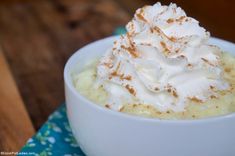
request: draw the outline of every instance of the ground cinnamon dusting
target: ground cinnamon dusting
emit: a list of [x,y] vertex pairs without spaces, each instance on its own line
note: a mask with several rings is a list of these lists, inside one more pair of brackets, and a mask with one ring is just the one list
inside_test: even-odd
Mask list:
[[231,72],[231,68],[225,68],[224,71],[228,73]]
[[178,49],[174,52],[178,53],[179,51],[179,49]]
[[136,58],[140,55],[135,51],[137,50],[133,47],[126,47],[122,45],[121,44],[121,48],[126,50],[135,58]]
[[158,33],[161,33],[160,27],[159,29],[156,25],[155,27],[151,28],[154,30]]
[[192,64],[188,63],[190,64],[187,64],[188,67],[192,67]]
[[110,74],[111,76],[109,76],[109,79],[112,79],[112,76],[115,77],[120,77],[121,80],[128,80],[128,81],[132,80],[132,77],[129,75],[125,76],[124,74],[120,74],[116,71],[118,70],[116,70]]
[[127,76],[122,77],[122,79],[129,80],[129,81],[133,78],[129,75]]
[[182,16],[179,18],[175,20],[178,22],[182,22],[183,19],[187,17],[186,16]]
[[121,107],[119,110],[121,113],[124,109],[124,107]]
[[169,53],[170,51],[167,47],[165,43],[161,41],[160,43],[163,48],[164,48],[165,52]]
[[139,19],[145,22],[147,22],[147,21],[141,13],[137,13],[139,14],[136,14]]
[[215,95],[211,95],[210,98],[213,99],[217,97]]
[[188,98],[188,99],[194,102],[200,103],[204,102],[203,101],[195,97],[192,97]]
[[210,63],[207,59],[203,58],[201,58],[202,60],[212,66],[214,65]]
[[129,43],[132,48],[134,49],[134,45],[131,39],[131,36],[127,31],[126,35]]
[[103,62],[103,65],[109,67],[107,68],[112,68],[114,66],[112,65],[114,64],[110,63],[105,62],[104,64]]
[[178,95],[174,89],[173,92],[172,92],[174,97],[176,97],[177,99]]
[[[120,69],[121,62],[119,62],[116,69],[114,70],[116,71],[114,71],[109,75],[114,76],[118,76],[119,74],[118,73],[119,67]],[[108,78],[111,79],[111,77]]]
[[183,55],[178,56],[181,58],[187,58]]
[[157,87],[154,88],[155,91],[158,91],[161,90]]
[[169,24],[174,22],[175,21],[171,18],[170,18],[167,20],[167,24],[168,22]]
[[115,71],[110,74],[113,76],[118,76],[118,75],[117,71]]
[[214,86],[210,86],[210,88],[212,91],[215,87]]
[[105,107],[110,109],[110,105],[108,104],[106,104]]
[[171,93],[176,99],[178,96],[178,95],[175,88],[172,88],[172,86],[168,86],[167,92]]
[[135,90],[127,84],[125,87],[129,92],[131,94],[135,96],[136,94]]
[[177,39],[176,38],[172,36],[173,37],[168,38],[171,40],[169,41],[175,42]]

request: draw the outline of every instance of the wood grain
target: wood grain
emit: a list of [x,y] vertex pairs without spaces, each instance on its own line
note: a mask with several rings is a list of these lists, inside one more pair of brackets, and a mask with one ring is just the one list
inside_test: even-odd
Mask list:
[[20,96],[16,87],[16,85],[13,79],[6,61],[4,57],[1,48],[0,51],[0,71],[1,75],[0,88],[0,138],[0,152],[3,151],[17,151],[24,145],[28,138],[32,136],[34,133],[34,129],[32,124],[27,113],[22,100]]
[[92,41],[111,35],[115,27],[125,24],[129,19],[129,15],[124,12],[114,1],[100,0],[95,3],[91,0],[84,1],[82,0],[62,0],[54,1],[42,0],[40,1],[33,1],[22,3],[15,3],[3,5],[0,6],[0,23],[1,43],[12,70],[26,106],[34,125],[37,129],[44,123],[50,113],[51,113],[56,109],[58,105],[64,101],[63,80],[63,68],[66,61],[73,52],[79,48]]

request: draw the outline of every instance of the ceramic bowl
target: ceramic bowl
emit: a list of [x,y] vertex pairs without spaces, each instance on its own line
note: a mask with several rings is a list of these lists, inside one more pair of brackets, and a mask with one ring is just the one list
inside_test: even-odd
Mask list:
[[[85,65],[95,58],[101,57],[117,38],[117,36],[113,36],[97,41],[87,45],[76,52],[71,56],[64,69],[65,93],[68,119],[73,133],[81,148],[87,156],[235,156],[235,113],[227,115],[202,119],[192,120],[162,120],[133,116],[104,108],[90,101],[76,91],[72,83],[71,72],[74,71],[78,72],[83,70]],[[235,54],[235,44],[227,41],[215,38],[211,38],[210,43],[215,44],[225,51]]]

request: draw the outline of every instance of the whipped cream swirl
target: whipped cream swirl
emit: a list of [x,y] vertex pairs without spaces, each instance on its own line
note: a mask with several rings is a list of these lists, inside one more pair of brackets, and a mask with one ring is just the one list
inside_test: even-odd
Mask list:
[[110,108],[115,110],[119,110],[126,104],[138,104],[151,105],[163,112],[169,110],[177,112],[184,111],[188,100],[202,103],[210,98],[218,96],[215,93],[220,90],[226,90],[230,86],[223,80],[222,75],[223,71],[220,66],[220,57],[221,51],[218,47],[210,45],[207,42],[210,36],[209,32],[199,26],[199,22],[191,17],[187,17],[186,13],[179,7],[174,4],[167,6],[162,6],[159,2],[152,6],[146,6],[137,10],[132,20],[126,25],[127,33],[121,36],[100,60],[97,69],[97,86],[103,86],[107,93],[109,99],[107,103]]

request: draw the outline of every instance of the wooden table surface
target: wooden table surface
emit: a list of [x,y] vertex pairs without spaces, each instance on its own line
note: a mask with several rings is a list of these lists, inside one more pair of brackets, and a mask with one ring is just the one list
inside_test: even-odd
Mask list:
[[[66,61],[73,52],[88,43],[95,40],[111,35],[114,29],[118,26],[125,25],[131,18],[134,12],[137,8],[146,4],[152,4],[156,1],[150,0],[51,0],[1,0],[0,3],[0,139],[0,151],[18,151],[28,138],[45,122],[47,118],[64,100],[63,77],[63,68]],[[235,1],[231,0],[191,0],[189,1],[179,0],[174,1],[185,10],[191,16],[199,20],[204,27],[210,31],[212,35],[218,37],[235,42],[235,18],[234,20],[235,11],[234,7]],[[162,4],[169,4],[171,0],[164,0]]]

